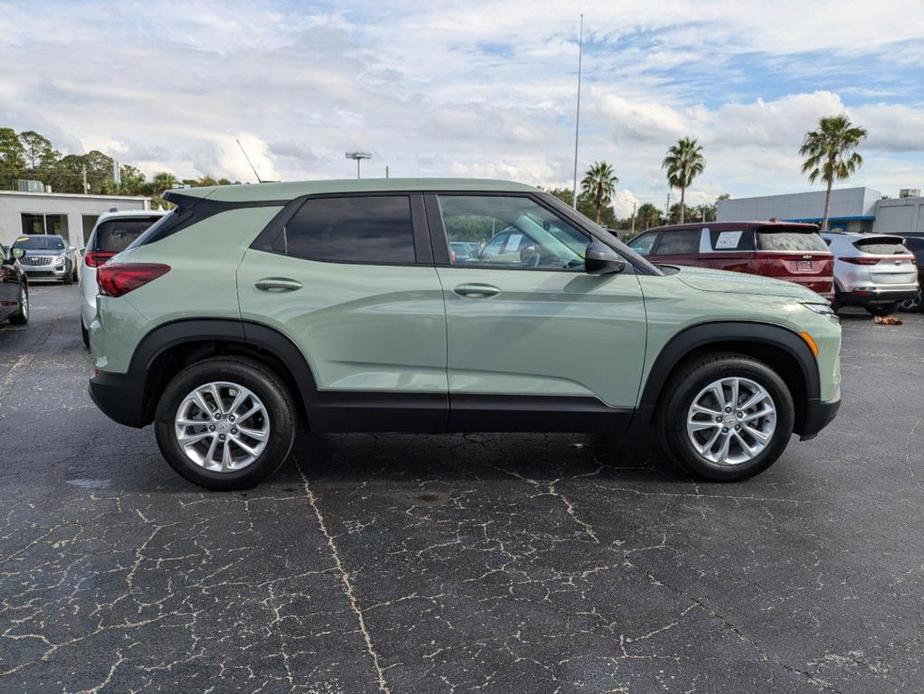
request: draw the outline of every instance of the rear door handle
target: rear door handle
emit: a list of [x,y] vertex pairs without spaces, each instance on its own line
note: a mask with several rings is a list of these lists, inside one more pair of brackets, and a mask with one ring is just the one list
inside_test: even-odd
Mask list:
[[458,285],[453,291],[458,295],[469,298],[487,298],[495,296],[501,293],[500,288],[488,284],[474,283]]
[[300,289],[304,286],[301,283],[293,279],[285,278],[272,277],[261,279],[255,282],[254,286],[259,290],[274,293],[279,293],[293,291]]

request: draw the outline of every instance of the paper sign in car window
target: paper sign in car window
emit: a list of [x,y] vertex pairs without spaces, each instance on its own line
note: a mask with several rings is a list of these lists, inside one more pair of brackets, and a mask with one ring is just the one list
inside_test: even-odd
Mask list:
[[519,248],[521,241],[523,238],[523,234],[511,234],[508,238],[504,251],[505,252],[516,252]]
[[742,231],[725,231],[719,233],[715,243],[715,250],[733,250],[737,249],[742,233]]

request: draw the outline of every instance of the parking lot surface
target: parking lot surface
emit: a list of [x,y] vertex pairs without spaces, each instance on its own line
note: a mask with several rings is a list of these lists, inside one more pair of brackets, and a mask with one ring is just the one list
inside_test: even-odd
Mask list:
[[242,691],[278,692],[913,692],[924,687],[924,410],[924,316],[908,315],[904,327],[875,326],[864,313],[844,318],[844,403],[839,417],[815,441],[792,444],[778,464],[754,480],[730,485],[695,483],[672,474],[647,448],[584,435],[305,436],[291,461],[264,485],[245,493],[208,493],[184,483],[160,457],[151,431],[120,428],[95,409],[85,392],[92,365],[79,337],[77,287],[33,287],[33,319],[26,328],[0,328],[0,692]]

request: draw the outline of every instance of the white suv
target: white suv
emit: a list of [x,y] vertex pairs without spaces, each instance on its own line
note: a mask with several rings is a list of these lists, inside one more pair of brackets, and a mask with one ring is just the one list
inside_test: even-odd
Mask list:
[[903,244],[901,237],[878,234],[842,233],[828,233],[821,234],[835,257],[835,307],[852,306],[861,306],[874,316],[889,315],[897,310],[902,301],[916,296],[919,290],[917,269],[915,257]]
[[105,213],[99,217],[88,239],[84,253],[82,271],[80,275],[81,305],[81,330],[85,345],[89,347],[88,334],[88,327],[96,315],[96,302],[98,291],[96,274],[97,268],[129,245],[144,231],[168,212],[163,211],[141,210],[132,211],[113,211]]

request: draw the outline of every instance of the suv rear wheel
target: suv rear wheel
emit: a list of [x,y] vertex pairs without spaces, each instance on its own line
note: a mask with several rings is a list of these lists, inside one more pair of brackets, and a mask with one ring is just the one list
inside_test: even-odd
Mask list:
[[788,443],[794,424],[794,406],[791,394],[779,375],[764,363],[742,354],[722,353],[699,358],[682,368],[665,386],[665,392],[669,394],[658,412],[658,428],[668,453],[685,471],[697,477],[717,481],[736,481],[746,479],[766,469],[779,458]]
[[13,314],[9,319],[10,323],[14,325],[24,325],[28,323],[30,311],[29,306],[29,293],[27,288],[24,284],[20,286],[19,307],[16,313]]
[[234,490],[252,487],[277,469],[286,459],[293,445],[295,429],[295,410],[290,393],[274,373],[256,362],[240,358],[219,357],[192,364],[169,381],[158,402],[155,418],[156,437],[162,453],[174,470],[195,484],[215,490]]

